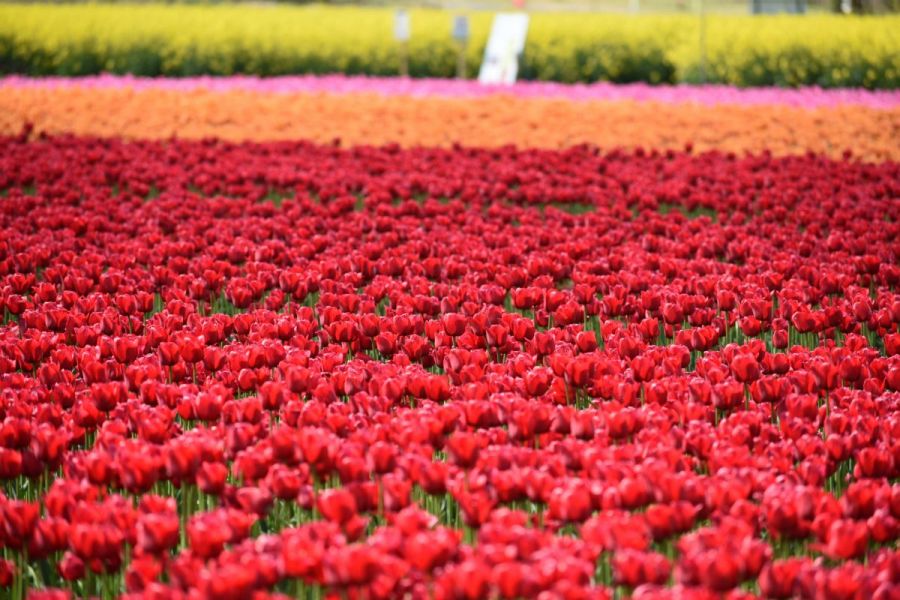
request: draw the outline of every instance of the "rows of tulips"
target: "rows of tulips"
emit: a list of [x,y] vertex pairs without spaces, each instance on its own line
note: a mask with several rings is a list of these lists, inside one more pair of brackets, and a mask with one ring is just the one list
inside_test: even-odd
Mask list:
[[468,81],[398,79],[336,76],[260,78],[244,77],[164,79],[101,76],[85,78],[0,78],[0,135],[17,135],[27,123],[33,126],[32,134],[71,135],[134,139],[210,138],[240,141],[304,140],[327,144],[338,138],[343,145],[451,146],[455,143],[480,147],[566,148],[587,142],[605,150],[640,147],[679,151],[689,144],[699,151],[714,150],[739,153],[803,154],[810,151],[838,159],[849,147],[859,159],[875,162],[900,159],[900,92],[890,91],[755,88],[741,89],[726,86],[570,85],[525,81],[512,86],[484,86]]
[[567,150],[350,148],[303,143],[141,142],[27,135],[0,138],[0,540],[0,594],[13,598],[345,598],[726,598],[893,599],[900,593],[900,292],[900,165],[821,158],[644,151],[603,153],[584,145]]
[[900,105],[900,90],[869,90],[857,88],[829,89],[806,87],[797,89],[766,87],[746,88],[724,85],[650,85],[645,83],[617,84],[598,82],[587,84],[563,84],[551,82],[519,81],[511,85],[485,84],[470,80],[330,75],[322,76],[288,76],[263,78],[254,76],[157,78],[104,74],[84,77],[29,77],[10,75],[0,78],[0,89],[33,88],[126,89],[138,91],[157,90],[185,92],[204,90],[222,93],[239,91],[266,94],[375,94],[389,96],[472,98],[500,95],[521,98],[557,98],[575,101],[641,101],[667,104],[696,103],[708,106],[723,104],[757,106],[782,105],[805,108],[832,108],[847,105],[863,108],[891,110]]

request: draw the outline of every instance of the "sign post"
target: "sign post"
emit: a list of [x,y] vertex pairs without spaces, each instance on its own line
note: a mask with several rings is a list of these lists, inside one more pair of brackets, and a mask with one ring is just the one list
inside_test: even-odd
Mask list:
[[407,77],[409,74],[409,55],[408,44],[411,32],[409,13],[403,9],[398,9],[395,14],[394,25],[394,36],[399,45],[400,76]]
[[516,81],[519,65],[519,60],[524,49],[530,17],[524,13],[500,13],[495,16],[479,74],[479,82],[487,84],[511,84]]
[[468,16],[464,15],[458,15],[453,18],[452,37],[457,42],[458,50],[457,73],[457,79],[465,79],[466,75],[466,49],[468,40],[470,36]]

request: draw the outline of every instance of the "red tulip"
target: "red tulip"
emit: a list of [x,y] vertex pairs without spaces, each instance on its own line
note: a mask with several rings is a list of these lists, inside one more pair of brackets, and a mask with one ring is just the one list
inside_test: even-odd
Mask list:
[[823,550],[828,556],[835,559],[844,560],[861,556],[866,550],[869,541],[868,530],[865,523],[839,519],[834,521],[828,530],[825,546]]
[[350,521],[356,514],[357,509],[356,502],[352,494],[345,490],[328,490],[319,495],[317,505],[319,510],[326,519],[335,523],[342,525]]
[[85,576],[85,565],[83,561],[71,552],[66,552],[63,556],[58,565],[58,570],[61,577],[66,581],[75,581]]
[[789,559],[773,561],[764,567],[758,579],[760,589],[765,596],[775,599],[785,599],[794,597],[797,579],[802,569],[811,567],[810,562],[807,558],[789,558]]
[[736,380],[743,383],[751,383],[758,379],[760,372],[759,365],[753,356],[746,354],[739,354],[734,357],[731,363],[732,372]]
[[612,559],[613,576],[616,583],[633,588],[645,584],[663,584],[668,580],[671,570],[671,566],[666,558],[662,555],[631,550],[623,550],[615,553]]
[[177,343],[165,341],[159,344],[158,348],[158,352],[161,364],[168,366],[174,365],[179,361],[181,348]]
[[477,435],[458,432],[450,436],[447,440],[447,448],[450,456],[454,463],[464,468],[469,468],[475,465],[478,455],[480,444]]

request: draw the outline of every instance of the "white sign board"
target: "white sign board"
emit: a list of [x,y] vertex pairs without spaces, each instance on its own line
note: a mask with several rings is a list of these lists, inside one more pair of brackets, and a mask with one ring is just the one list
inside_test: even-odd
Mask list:
[[469,38],[470,34],[468,17],[464,15],[454,16],[453,22],[452,37],[459,42],[466,42]]
[[489,84],[513,84],[516,80],[519,66],[518,61],[524,49],[530,17],[524,13],[502,13],[495,16],[479,74],[479,82]]
[[396,11],[394,23],[394,36],[397,41],[404,42],[408,42],[410,38],[410,18],[409,13],[402,9]]

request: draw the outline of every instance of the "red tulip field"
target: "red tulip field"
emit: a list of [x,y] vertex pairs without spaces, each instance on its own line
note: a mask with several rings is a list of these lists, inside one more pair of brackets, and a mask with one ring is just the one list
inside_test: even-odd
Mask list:
[[27,130],[0,138],[0,596],[17,600],[85,597],[214,600],[283,598],[348,599],[715,599],[897,600],[900,587],[900,163],[816,154],[573,146],[557,148],[321,144],[306,141],[143,139],[42,134]]

